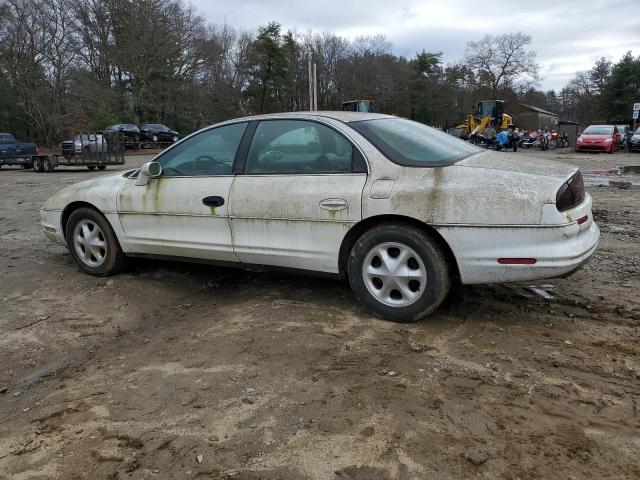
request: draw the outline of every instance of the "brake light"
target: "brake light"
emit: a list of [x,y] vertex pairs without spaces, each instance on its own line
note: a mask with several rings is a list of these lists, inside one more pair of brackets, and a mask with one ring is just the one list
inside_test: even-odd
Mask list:
[[582,202],[585,196],[585,192],[583,179],[580,172],[578,172],[566,182],[562,186],[557,193],[556,198],[556,208],[561,212],[571,209]]
[[35,151],[36,155],[39,155],[39,149],[37,145],[35,147]]

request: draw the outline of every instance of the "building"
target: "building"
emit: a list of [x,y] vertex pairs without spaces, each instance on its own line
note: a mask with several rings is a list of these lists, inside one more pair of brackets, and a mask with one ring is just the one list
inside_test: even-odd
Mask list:
[[512,117],[515,127],[521,130],[536,131],[542,129],[557,129],[559,122],[559,115],[541,108],[521,103],[514,103],[508,112]]
[[558,132],[567,134],[570,146],[574,146],[578,135],[586,128],[586,124],[578,122],[570,121],[560,121],[559,124]]

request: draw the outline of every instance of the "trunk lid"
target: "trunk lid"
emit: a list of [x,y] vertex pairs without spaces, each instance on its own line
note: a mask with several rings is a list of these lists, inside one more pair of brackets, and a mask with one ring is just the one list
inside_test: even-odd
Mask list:
[[527,174],[566,180],[574,174],[578,169],[578,167],[568,164],[552,161],[537,157],[518,153],[511,153],[487,151],[463,160],[454,165],[460,166]]

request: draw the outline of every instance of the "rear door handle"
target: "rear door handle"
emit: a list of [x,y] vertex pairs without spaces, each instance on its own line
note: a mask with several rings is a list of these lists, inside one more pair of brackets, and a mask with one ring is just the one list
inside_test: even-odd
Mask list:
[[325,199],[320,202],[320,207],[326,210],[337,211],[343,210],[343,209],[347,208],[347,204],[346,200],[337,198],[332,198],[328,199]]
[[223,198],[219,196],[210,196],[203,198],[202,203],[207,206],[212,207],[218,207],[223,206],[225,202]]

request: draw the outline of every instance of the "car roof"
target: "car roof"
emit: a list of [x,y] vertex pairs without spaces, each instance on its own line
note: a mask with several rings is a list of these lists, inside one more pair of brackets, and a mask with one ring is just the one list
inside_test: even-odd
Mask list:
[[299,111],[297,112],[287,112],[250,116],[237,119],[233,121],[244,120],[256,120],[280,118],[301,118],[305,119],[322,118],[329,118],[346,123],[359,121],[389,118],[396,118],[392,115],[364,112],[334,111]]

